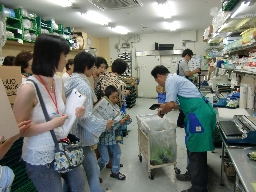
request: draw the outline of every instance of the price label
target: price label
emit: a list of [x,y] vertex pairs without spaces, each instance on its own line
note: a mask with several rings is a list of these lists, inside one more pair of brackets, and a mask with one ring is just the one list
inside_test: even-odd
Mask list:
[[22,34],[22,30],[21,29],[17,29],[17,33]]
[[73,40],[69,40],[70,43],[74,43],[74,41]]
[[23,40],[22,39],[18,39],[18,43],[19,43],[23,44]]

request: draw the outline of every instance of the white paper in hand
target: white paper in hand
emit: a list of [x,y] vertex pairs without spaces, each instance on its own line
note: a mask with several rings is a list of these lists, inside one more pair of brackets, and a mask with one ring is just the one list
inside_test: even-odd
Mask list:
[[81,107],[82,107],[85,101],[86,97],[86,96],[79,93],[77,89],[73,89],[72,93],[69,96],[66,101],[65,112],[63,113],[68,115],[68,119],[66,119],[64,125],[63,123],[63,127],[64,135],[67,136],[70,131],[71,130],[74,123],[76,119],[76,114],[75,116],[76,110],[76,108]]
[[104,96],[98,103],[94,106],[93,113],[96,117],[106,120],[113,120],[118,116],[119,112]]

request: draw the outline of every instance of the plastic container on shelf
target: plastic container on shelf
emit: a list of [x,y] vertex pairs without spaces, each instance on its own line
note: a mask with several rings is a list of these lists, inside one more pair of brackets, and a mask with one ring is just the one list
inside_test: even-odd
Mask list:
[[22,22],[23,20],[23,26],[25,29],[29,29],[33,28],[33,25],[31,21],[27,19],[23,19]]
[[31,40],[34,41],[36,40],[37,36],[36,34],[32,33],[31,36]]
[[248,29],[245,31],[241,33],[242,37],[242,43],[243,45],[246,44],[250,43],[253,39],[252,38],[253,34],[256,30],[256,28],[252,28]]
[[31,42],[32,38],[31,40],[31,35],[27,29],[25,32],[24,30],[24,40]]
[[9,31],[6,31],[6,37],[9,38],[14,38],[14,33]]
[[233,109],[237,108],[238,104],[239,104],[239,100],[236,98],[228,97],[227,99],[227,103],[226,107],[229,108]]
[[29,14],[27,10],[23,8],[21,8],[21,11],[22,15],[28,17]]
[[3,11],[6,17],[10,17],[15,18],[15,13],[13,9],[6,8],[5,7]]

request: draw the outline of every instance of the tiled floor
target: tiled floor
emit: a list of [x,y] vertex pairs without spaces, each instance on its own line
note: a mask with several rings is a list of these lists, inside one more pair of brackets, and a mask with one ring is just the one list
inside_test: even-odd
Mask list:
[[[139,153],[138,146],[138,136],[136,115],[151,114],[157,113],[156,111],[152,111],[147,108],[157,101],[153,99],[138,99],[136,106],[129,110],[128,111],[133,120],[132,124],[128,128],[130,132],[127,138],[124,139],[124,145],[121,145],[122,153],[121,162],[124,166],[121,170],[128,178],[124,181],[120,181],[116,179],[109,177],[110,169],[105,169],[100,173],[103,180],[102,186],[111,190],[114,192],[174,192],[183,190],[188,188],[191,186],[190,182],[185,182],[177,181],[173,167],[174,166],[158,168],[152,171],[155,177],[153,181],[148,178],[146,159],[143,156],[142,162],[139,161],[138,154]],[[234,182],[227,179],[227,178],[224,174],[225,187],[220,187],[220,165],[221,161],[220,157],[221,153],[221,149],[217,148],[214,153],[208,151],[209,179],[209,192],[228,192],[233,191]],[[184,130],[180,128],[177,128],[177,143],[178,147],[177,158],[177,167],[180,168],[182,173],[184,173],[186,169],[186,149],[184,143]],[[166,115],[175,123],[178,115],[178,111],[173,111]]]

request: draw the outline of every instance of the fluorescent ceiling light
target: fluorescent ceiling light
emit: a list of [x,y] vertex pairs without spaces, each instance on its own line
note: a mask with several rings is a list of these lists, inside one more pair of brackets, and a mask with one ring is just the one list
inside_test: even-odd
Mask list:
[[92,11],[88,11],[85,13],[81,13],[84,17],[92,22],[97,23],[103,25],[108,25],[109,21],[107,18],[101,15],[96,12]]
[[69,0],[51,0],[50,2],[54,3],[55,4],[59,5],[63,7],[71,7],[72,6],[72,2]]
[[116,26],[116,27],[110,29],[117,33],[123,34],[127,34],[129,31],[125,28],[120,26]]
[[179,22],[178,21],[174,21],[170,23],[168,22],[164,22],[165,28],[169,29],[169,30],[173,31],[179,28],[180,26]]
[[242,11],[245,6],[249,6],[250,4],[250,2],[245,3],[245,1],[243,1],[238,9],[232,14],[231,18],[234,18],[238,13]]
[[159,16],[164,17],[166,19],[171,18],[173,14],[173,8],[172,8],[173,6],[170,1],[168,1],[162,4],[158,4],[157,2],[154,3],[154,7],[156,10]]

